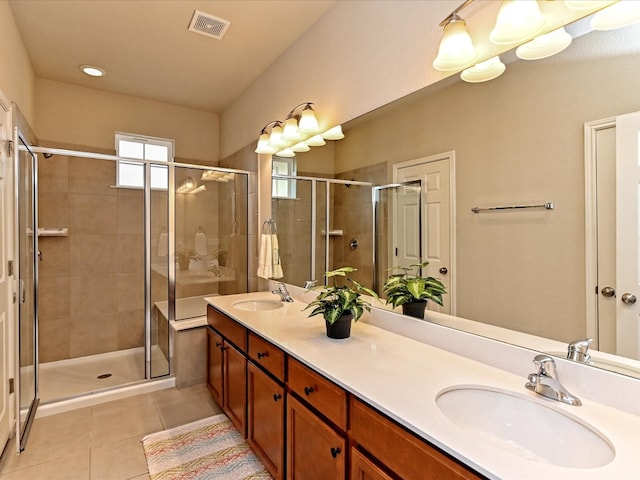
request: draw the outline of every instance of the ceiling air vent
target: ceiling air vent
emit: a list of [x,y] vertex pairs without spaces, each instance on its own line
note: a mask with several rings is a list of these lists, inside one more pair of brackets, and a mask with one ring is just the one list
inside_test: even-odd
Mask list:
[[190,24],[188,30],[197,33],[212,37],[221,40],[230,24],[230,22],[199,11],[195,10]]

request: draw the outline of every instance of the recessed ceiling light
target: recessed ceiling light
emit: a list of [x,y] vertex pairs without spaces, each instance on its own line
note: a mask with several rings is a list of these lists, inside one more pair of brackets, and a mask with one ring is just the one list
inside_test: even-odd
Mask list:
[[81,71],[90,76],[95,77],[101,77],[106,75],[106,71],[104,69],[91,65],[82,65],[79,67]]

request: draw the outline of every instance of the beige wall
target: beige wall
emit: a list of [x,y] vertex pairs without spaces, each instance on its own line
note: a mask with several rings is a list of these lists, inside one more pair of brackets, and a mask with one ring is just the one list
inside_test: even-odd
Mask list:
[[[640,26],[620,32],[599,32],[580,38],[563,54],[538,62],[517,62],[509,65],[505,75],[493,81],[475,85],[458,82],[433,94],[429,88],[376,113],[371,121],[359,120],[345,127],[345,139],[336,143],[336,164],[339,169],[351,170],[383,162],[395,163],[453,150],[456,156],[456,231],[458,315],[506,327],[517,325],[519,330],[567,341],[585,335],[585,256],[583,123],[640,109],[640,91],[636,87],[637,73],[640,69],[640,56],[630,51],[613,58],[606,58],[593,69],[591,58],[603,58],[617,45],[631,51],[640,44]],[[469,210],[474,206],[512,205],[549,202],[555,202],[555,211],[537,210],[474,214]]]
[[7,96],[9,101],[17,103],[27,121],[33,126],[35,118],[34,98],[35,94],[35,75],[21,38],[14,21],[8,2],[4,0],[0,0],[0,91]]
[[175,139],[175,157],[210,165],[217,165],[219,148],[218,131],[218,115],[212,113],[129,96],[111,93],[39,78],[36,82],[36,101],[37,115],[34,128],[40,139],[55,141],[98,148],[114,149],[114,132],[120,131],[165,138]]
[[[461,2],[450,0],[413,1],[409,0],[339,1],[286,51],[237,99],[221,113],[221,156],[226,156],[250,142],[255,142],[262,126],[275,119],[283,119],[292,107],[302,102],[311,101],[316,103],[320,123],[326,127],[345,122],[437,81],[447,76],[432,68],[431,64],[436,55],[442,32],[438,26],[439,22],[450,14]],[[467,25],[482,58],[488,58],[511,47],[491,45],[488,41],[488,33],[492,29],[501,0],[488,0],[471,4],[464,12]],[[542,10],[553,14],[546,28],[550,29],[586,14],[566,7],[563,2],[539,2]]]

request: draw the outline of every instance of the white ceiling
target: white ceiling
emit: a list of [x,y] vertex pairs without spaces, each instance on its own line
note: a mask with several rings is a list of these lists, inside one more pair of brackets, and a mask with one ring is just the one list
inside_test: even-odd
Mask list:
[[[334,4],[335,0],[48,0],[10,0],[11,9],[37,77],[219,113],[236,98],[282,53]],[[231,22],[223,39],[219,40],[187,31],[195,9]],[[81,64],[97,65],[105,69],[108,75],[101,78],[89,78],[78,69]]]

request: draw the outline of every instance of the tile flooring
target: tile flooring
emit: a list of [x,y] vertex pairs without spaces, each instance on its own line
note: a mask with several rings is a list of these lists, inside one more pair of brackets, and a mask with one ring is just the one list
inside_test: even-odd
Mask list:
[[148,480],[147,466],[140,439],[147,434],[187,423],[219,413],[221,408],[212,400],[205,384],[179,389],[173,388],[127,398],[50,416],[35,419],[26,449],[19,457],[14,454],[15,446],[11,440],[0,462],[0,480]]

